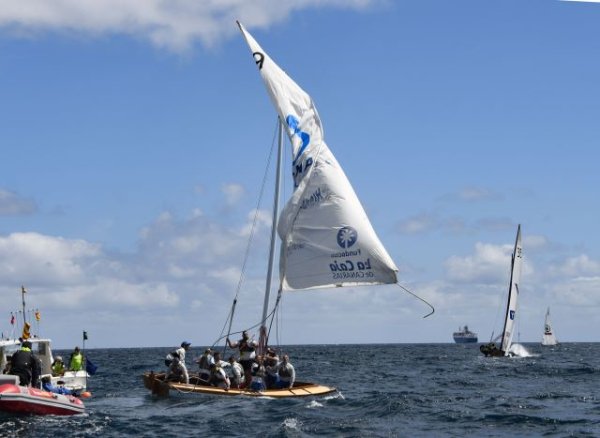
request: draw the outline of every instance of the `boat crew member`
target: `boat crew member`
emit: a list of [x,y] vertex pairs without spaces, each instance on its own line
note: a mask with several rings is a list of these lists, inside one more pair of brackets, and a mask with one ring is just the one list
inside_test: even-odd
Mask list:
[[240,363],[236,361],[233,355],[229,357],[229,366],[227,369],[228,374],[230,379],[230,383],[232,387],[239,389],[244,381],[244,371]]
[[222,389],[229,390],[230,386],[230,380],[227,375],[223,368],[216,363],[213,363],[211,366],[210,383],[211,385]]
[[289,355],[284,355],[278,369],[279,380],[278,384],[279,388],[292,388],[294,384],[295,380],[295,370],[293,366],[289,361]]
[[187,350],[189,350],[191,343],[187,342],[188,341],[183,341],[180,345],[180,347],[175,350],[167,355],[165,359],[165,364],[168,368],[170,366],[172,361],[175,356],[175,352],[178,359],[185,364],[185,358]]
[[167,379],[171,381],[177,381],[177,382],[189,384],[189,375],[186,367],[184,361],[180,360],[179,355],[177,351],[172,353],[172,359],[168,374]]
[[56,377],[59,376],[63,376],[65,371],[65,366],[63,362],[63,360],[61,356],[56,356],[55,360],[54,361],[51,366],[52,374],[52,375]]
[[69,364],[69,370],[74,371],[79,371],[82,369],[83,365],[83,356],[78,346],[76,346],[73,352],[70,357]]
[[59,385],[52,385],[50,376],[46,376],[42,378],[42,389],[46,391],[58,394],[69,395],[78,395],[74,391],[65,387],[60,385],[61,381],[58,381]]
[[210,377],[210,368],[214,361],[211,348],[207,348],[204,352],[202,356],[195,361],[199,366],[199,378],[203,380],[208,381]]
[[252,364],[250,390],[259,392],[266,390],[265,380],[266,370],[261,356],[258,356],[253,366]]
[[243,331],[242,335],[242,339],[234,343],[230,342],[229,338],[225,339],[230,348],[239,348],[240,358],[239,362],[244,370],[246,386],[250,385],[252,373],[252,366],[256,357],[256,351],[257,343],[250,338],[247,331]]
[[265,383],[267,388],[269,389],[278,387],[279,376],[278,375],[278,370],[280,363],[279,358],[276,353],[273,349],[269,347],[265,356],[265,361],[264,359],[266,373],[265,378]]
[[20,381],[20,386],[29,386],[38,387],[39,382],[38,382],[40,374],[40,363],[38,359],[31,349],[33,345],[28,341],[23,341],[20,349],[12,355],[10,374],[18,376]]

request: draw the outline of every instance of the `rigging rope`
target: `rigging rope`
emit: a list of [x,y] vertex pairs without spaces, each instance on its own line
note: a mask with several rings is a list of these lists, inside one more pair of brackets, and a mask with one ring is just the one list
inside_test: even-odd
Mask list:
[[[254,214],[253,221],[247,245],[245,252],[239,280],[237,286],[235,295],[229,315],[225,321],[219,337],[212,346],[217,344],[220,340],[225,339],[230,335],[238,297],[244,280],[246,267],[249,257],[250,250],[259,216],[259,210],[264,193],[269,169],[275,147],[279,121],[277,120],[270,149],[259,195],[256,208]],[[225,327],[229,323],[226,336],[223,335],[225,331]],[[224,356],[227,348],[227,344],[226,342],[223,351]]]
[[427,318],[435,312],[435,308],[428,302],[422,298],[417,295],[398,283],[396,283],[396,285],[414,297],[418,299],[423,302],[431,308],[431,312],[424,316],[423,317],[423,318]]

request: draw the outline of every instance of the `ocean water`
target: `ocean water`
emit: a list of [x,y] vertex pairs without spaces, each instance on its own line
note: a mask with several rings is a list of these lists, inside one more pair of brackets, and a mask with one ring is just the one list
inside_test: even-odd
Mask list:
[[[474,436],[497,437],[600,437],[600,343],[566,343],[556,347],[543,347],[538,344],[523,344],[528,357],[510,358],[485,358],[478,352],[478,345],[430,344],[292,346],[285,348],[295,366],[299,380],[314,381],[336,387],[339,392],[324,397],[277,400],[268,398],[224,397],[205,395],[176,395],[166,399],[154,399],[143,386],[142,375],[147,369],[162,370],[164,357],[170,348],[88,350],[88,355],[100,369],[88,384],[93,397],[86,401],[87,413],[81,416],[63,417],[16,416],[0,413],[0,436],[47,437],[117,437],[130,436],[155,437],[211,436],[318,437],[453,437]],[[203,349],[194,347],[187,358],[198,356]]]

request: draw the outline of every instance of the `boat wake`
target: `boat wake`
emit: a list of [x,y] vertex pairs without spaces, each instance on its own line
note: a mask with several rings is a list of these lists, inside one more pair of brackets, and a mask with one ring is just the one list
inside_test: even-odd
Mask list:
[[523,345],[519,344],[513,344],[510,349],[509,352],[511,356],[518,357],[532,357],[537,356],[537,355],[530,353]]

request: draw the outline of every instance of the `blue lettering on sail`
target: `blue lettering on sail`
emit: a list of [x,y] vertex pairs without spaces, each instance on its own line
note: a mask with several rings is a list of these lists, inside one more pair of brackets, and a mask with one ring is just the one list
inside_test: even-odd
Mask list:
[[293,160],[292,165],[295,165],[296,163],[310,143],[310,135],[305,132],[300,130],[299,126],[299,122],[297,118],[292,115],[288,115],[286,118],[286,122],[293,132],[292,133],[292,137],[297,135],[301,141],[301,145],[296,156]]
[[517,311],[512,310],[510,311],[509,312],[509,316],[511,320],[514,320],[515,316],[515,312]]
[[349,248],[357,242],[358,235],[356,230],[351,227],[347,226],[340,229],[337,234],[337,242],[340,247],[345,248]]
[[322,191],[320,187],[319,187],[307,198],[302,199],[300,206],[301,209],[306,209],[314,207],[322,202],[327,199],[328,195],[328,191],[326,187]]

